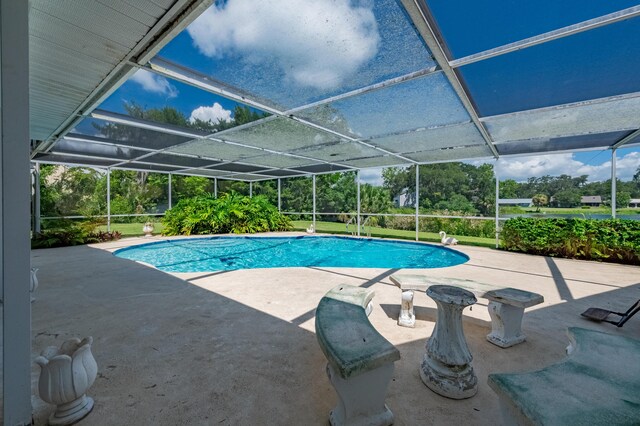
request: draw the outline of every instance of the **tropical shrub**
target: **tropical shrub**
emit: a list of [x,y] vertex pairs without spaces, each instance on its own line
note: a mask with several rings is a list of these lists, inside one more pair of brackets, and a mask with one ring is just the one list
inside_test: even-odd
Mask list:
[[289,218],[282,214],[263,196],[258,196],[251,198],[232,191],[217,198],[209,196],[200,196],[181,200],[172,209],[167,210],[163,219],[163,235],[219,234],[224,233],[249,233],[290,230],[292,226]]
[[39,233],[34,233],[31,243],[32,248],[49,248],[78,245],[111,241],[121,239],[121,233],[117,231],[97,231],[96,227],[99,223],[95,221],[76,222],[69,220],[59,220],[48,224],[48,226]]
[[541,255],[593,260],[598,260],[640,265],[640,221],[617,219],[602,220],[588,219],[569,219],[513,218],[505,222],[501,234],[502,247],[509,250]]

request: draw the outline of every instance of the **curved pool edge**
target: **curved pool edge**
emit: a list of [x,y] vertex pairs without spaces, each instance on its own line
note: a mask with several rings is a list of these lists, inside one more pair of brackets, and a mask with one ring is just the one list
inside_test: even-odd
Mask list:
[[[329,234],[318,234],[312,235],[301,233],[297,234],[274,235],[270,233],[269,235],[259,234],[245,234],[235,235],[231,234],[217,235],[189,236],[184,237],[178,236],[164,238],[120,248],[112,252],[113,255],[122,259],[134,261],[147,266],[152,267],[160,271],[172,273],[177,271],[170,271],[163,269],[162,265],[154,265],[148,262],[120,256],[121,253],[145,247],[170,243],[206,240],[257,240],[261,239],[276,240],[325,239],[357,241],[387,242],[398,245],[419,246],[427,246],[440,251],[448,252],[463,259],[461,261],[449,265],[429,266],[398,266],[399,269],[437,269],[448,268],[465,264],[470,260],[470,256],[459,250],[432,242],[403,240],[402,239],[369,237]],[[287,266],[273,266],[246,268],[222,269],[212,269],[211,271],[225,270],[230,271],[248,269],[266,269],[312,267],[349,268],[380,269],[388,269],[388,266],[371,266],[341,265],[337,266],[315,265],[302,266],[298,265],[289,265]],[[196,273],[205,271],[192,271]]]

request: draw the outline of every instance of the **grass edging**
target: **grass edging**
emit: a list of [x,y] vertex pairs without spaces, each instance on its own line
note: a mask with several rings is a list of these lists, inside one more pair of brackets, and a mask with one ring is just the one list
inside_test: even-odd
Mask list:
[[[371,237],[404,239],[415,241],[415,231],[407,230],[399,230],[375,227],[370,228],[367,226],[365,231],[361,231],[361,236],[367,236],[367,231],[371,230]],[[344,235],[352,235],[346,229],[346,225],[342,223],[316,221],[316,232],[322,233]],[[454,235],[461,245],[481,246],[482,247],[495,248],[495,240],[491,238],[462,236]],[[419,234],[419,241],[440,243],[441,239],[437,233],[425,232],[420,231]],[[311,221],[292,221],[294,231],[305,231],[310,225]],[[350,225],[350,230],[357,229],[352,225]]]

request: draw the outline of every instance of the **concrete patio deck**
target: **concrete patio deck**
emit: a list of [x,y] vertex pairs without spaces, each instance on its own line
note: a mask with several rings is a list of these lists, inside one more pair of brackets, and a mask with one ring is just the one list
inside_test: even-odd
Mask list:
[[[464,314],[464,327],[480,389],[474,398],[459,401],[447,399],[430,391],[420,380],[418,368],[436,317],[435,303],[424,294],[415,294],[417,326],[411,329],[396,326],[401,291],[388,280],[394,269],[296,268],[205,273],[169,274],[111,255],[116,248],[150,241],[140,238],[96,245],[32,251],[32,265],[39,268],[40,285],[33,308],[33,359],[47,346],[57,344],[73,336],[94,338],[93,352],[99,367],[98,377],[90,392],[96,403],[94,410],[80,425],[154,424],[165,425],[199,424],[232,425],[274,424],[279,425],[325,425],[337,398],[325,374],[326,361],[314,336],[314,310],[324,293],[341,282],[375,289],[374,309],[369,319],[379,332],[399,348],[401,356],[388,392],[387,404],[395,415],[397,425],[432,424],[501,424],[497,397],[487,384],[488,373],[536,370],[565,358],[567,326],[579,326],[640,339],[640,318],[633,318],[622,329],[581,319],[579,313],[592,306],[623,310],[640,297],[640,267],[539,257],[465,246],[455,248],[471,256],[468,263],[450,268],[418,270],[426,274],[465,278],[542,293],[546,302],[526,311],[523,326],[527,342],[504,350],[484,340],[491,327],[485,299],[480,301]],[[53,407],[42,402],[36,395],[39,370],[34,364],[32,374],[36,425],[44,424]]]

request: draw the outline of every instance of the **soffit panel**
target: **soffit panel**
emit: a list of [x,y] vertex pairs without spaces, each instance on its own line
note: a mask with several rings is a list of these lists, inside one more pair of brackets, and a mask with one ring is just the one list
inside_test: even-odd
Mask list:
[[176,0],[156,2],[145,0],[115,0],[111,2],[76,0],[55,1],[43,0],[31,0],[29,22],[30,90],[30,135],[32,139],[46,140],[86,99],[174,4]]

